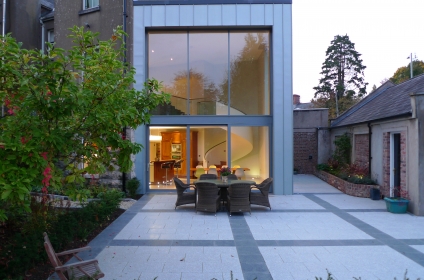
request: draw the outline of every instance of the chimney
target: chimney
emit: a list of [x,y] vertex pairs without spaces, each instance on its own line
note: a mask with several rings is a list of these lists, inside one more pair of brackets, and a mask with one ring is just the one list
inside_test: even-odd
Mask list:
[[293,105],[296,105],[300,103],[300,95],[294,94],[293,95]]

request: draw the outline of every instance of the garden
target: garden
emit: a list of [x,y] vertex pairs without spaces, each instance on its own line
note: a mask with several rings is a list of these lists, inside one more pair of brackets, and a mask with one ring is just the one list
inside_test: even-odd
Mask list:
[[345,134],[335,139],[335,150],[332,156],[326,164],[318,164],[316,176],[345,193],[351,195],[361,197],[370,197],[370,189],[378,188],[377,183],[370,176],[368,166],[362,166],[355,163],[351,163],[351,144],[349,135]]
[[[34,279],[34,267],[43,266],[48,258],[43,246],[43,232],[47,232],[56,251],[78,247],[122,212],[118,209],[123,192],[105,186],[87,183],[88,174],[102,174],[108,171],[129,172],[132,167],[131,155],[139,153],[142,148],[141,144],[132,142],[126,132],[150,121],[150,110],[169,101],[169,95],[161,91],[161,85],[156,79],[148,79],[141,91],[133,88],[135,69],[125,62],[125,34],[119,26],[107,41],[100,41],[97,34],[78,27],[72,27],[69,36],[73,41],[72,49],[64,50],[47,43],[46,53],[36,50],[26,50],[9,34],[3,37],[0,45],[1,67],[0,102],[4,105],[0,119],[0,236],[0,279]],[[64,195],[80,204],[78,208],[70,207],[66,200],[57,201],[52,194]],[[128,190],[138,182],[128,181]]]

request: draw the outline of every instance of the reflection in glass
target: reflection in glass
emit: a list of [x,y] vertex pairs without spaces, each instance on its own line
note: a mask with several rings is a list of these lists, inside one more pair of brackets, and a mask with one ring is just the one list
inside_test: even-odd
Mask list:
[[[269,31],[253,32],[236,32],[230,31],[230,79],[231,115],[266,115],[270,114],[269,63]],[[228,85],[228,80],[223,83],[224,92]]]
[[154,78],[163,83],[164,91],[171,94],[171,104],[159,106],[152,114],[159,115],[182,115],[187,113],[187,96],[188,92],[187,77],[187,32],[150,32],[148,35],[148,74],[149,78]]
[[226,105],[218,110],[215,108],[225,105],[219,102],[223,97],[223,92],[221,87],[219,86],[226,77],[228,70],[228,32],[189,32],[189,46],[190,54],[189,58],[190,78],[190,115],[215,115],[223,111],[227,114],[228,108],[225,112]]
[[270,94],[269,31],[220,31],[211,31],[205,32],[191,31],[189,32],[149,32],[148,37],[149,76],[163,82],[164,91],[171,94],[171,104],[158,107],[152,114],[169,115],[228,115],[228,111],[233,115],[270,115]]

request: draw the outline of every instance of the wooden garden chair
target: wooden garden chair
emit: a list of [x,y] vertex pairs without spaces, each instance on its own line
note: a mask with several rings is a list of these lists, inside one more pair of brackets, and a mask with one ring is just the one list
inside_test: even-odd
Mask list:
[[[48,256],[58,276],[61,280],[80,279],[80,278],[91,279],[97,279],[101,278],[105,276],[98,266],[98,260],[94,259],[85,261],[78,256],[77,253],[87,250],[92,249],[89,246],[77,249],[70,250],[59,253],[55,252],[48,237],[47,233],[44,232],[44,246],[46,250]],[[80,261],[63,265],[58,256],[63,256],[65,255],[71,255]]]

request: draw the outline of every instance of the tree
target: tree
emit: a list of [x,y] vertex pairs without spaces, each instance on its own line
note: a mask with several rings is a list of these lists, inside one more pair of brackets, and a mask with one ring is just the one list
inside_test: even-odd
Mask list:
[[323,64],[321,73],[323,76],[319,81],[319,85],[313,88],[315,91],[315,99],[311,102],[316,106],[332,106],[334,110],[330,107],[330,118],[334,118],[359,101],[366,92],[366,84],[364,78],[364,69],[367,67],[362,65],[361,55],[355,49],[355,44],[350,41],[348,35],[341,36],[337,35],[331,43],[326,52],[326,58]]
[[169,100],[169,96],[161,92],[159,83],[153,79],[146,82],[144,90],[138,91],[133,88],[135,70],[122,61],[125,50],[122,39],[125,35],[121,28],[117,29],[108,41],[97,41],[98,33],[84,32],[83,28],[73,27],[70,36],[75,44],[69,52],[49,45],[46,55],[36,50],[26,50],[9,35],[3,37],[0,46],[0,75],[2,79],[0,86],[0,96],[7,108],[6,115],[0,118],[0,221],[7,218],[6,210],[29,211],[29,192],[33,186],[40,186],[45,194],[63,188],[72,190],[84,183],[83,173],[100,174],[118,167],[123,172],[128,172],[132,167],[131,155],[140,152],[142,146],[127,139],[122,132],[124,127],[135,128],[142,124],[149,122],[149,111],[158,105]]
[[[406,66],[398,68],[394,74],[390,79],[393,83],[398,84],[399,84],[411,78],[410,75],[410,63]],[[419,60],[416,60],[412,62],[413,70],[413,77],[414,77],[423,73],[424,73],[424,62]]]

